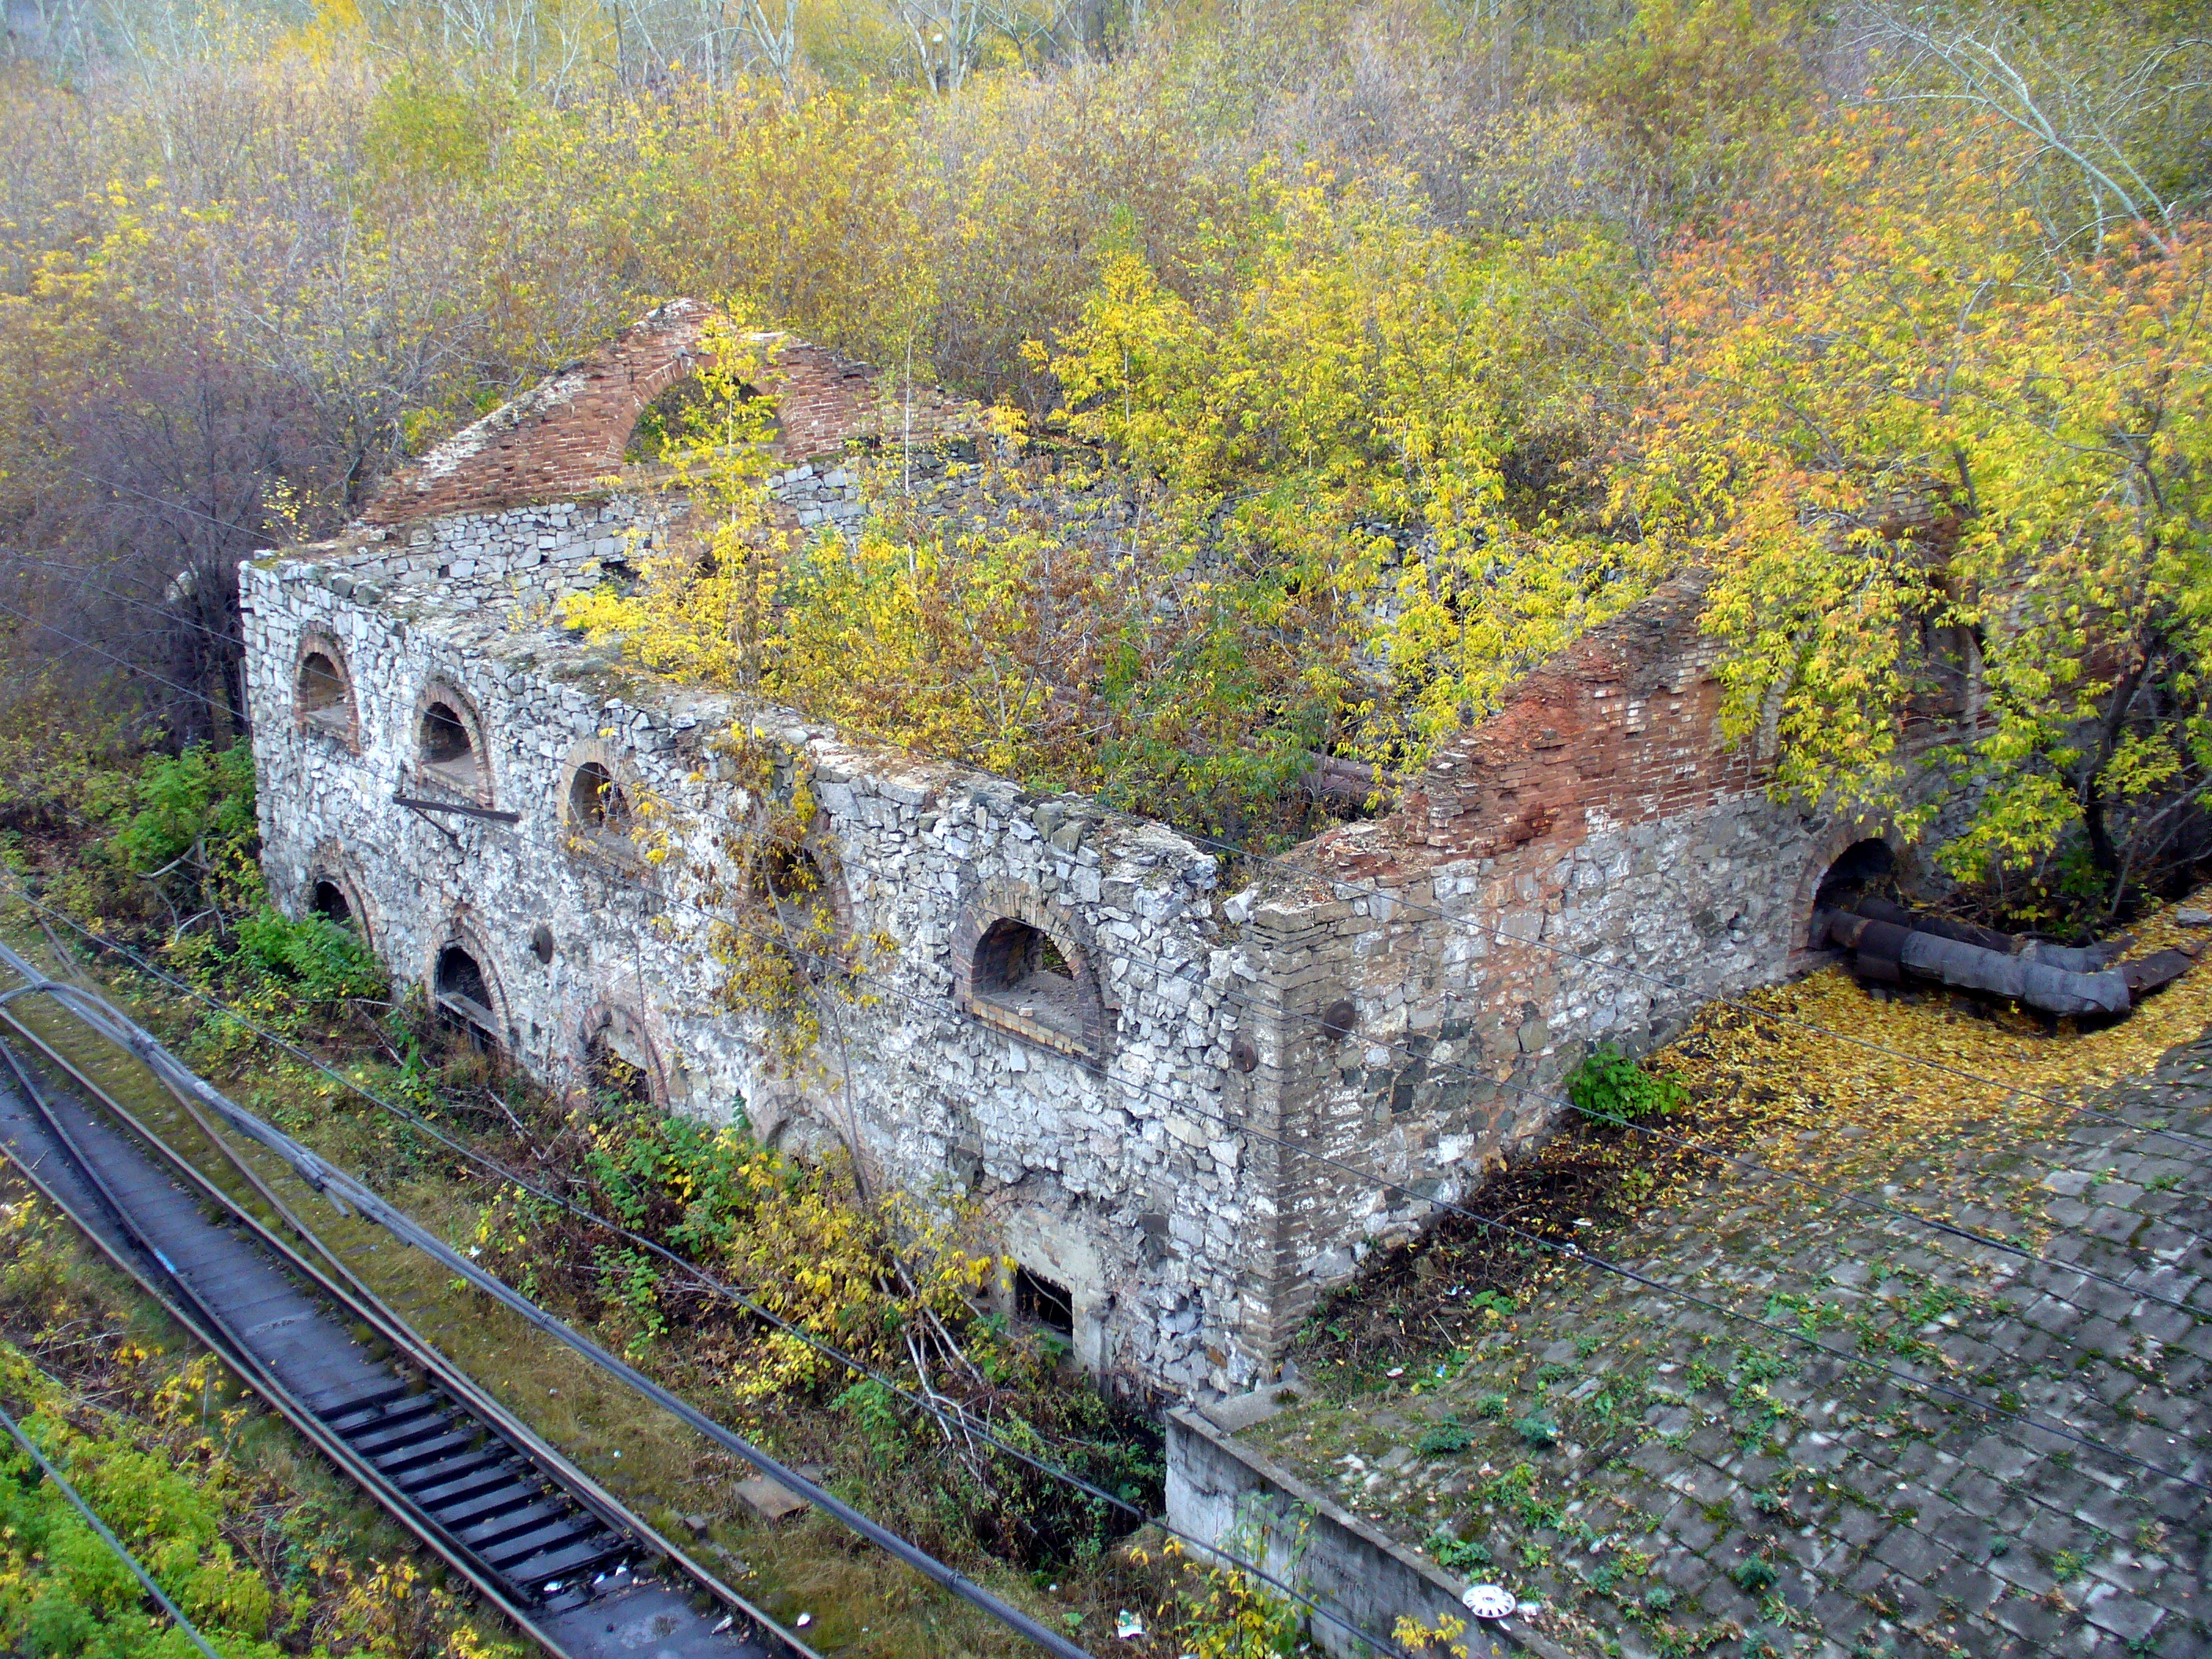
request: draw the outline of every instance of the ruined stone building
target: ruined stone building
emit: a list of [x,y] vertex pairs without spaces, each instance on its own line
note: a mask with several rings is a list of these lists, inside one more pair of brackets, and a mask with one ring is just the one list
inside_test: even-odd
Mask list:
[[[337,539],[258,557],[242,574],[266,872],[281,903],[351,919],[394,974],[552,1086],[574,1087],[597,1055],[626,1058],[659,1101],[799,1149],[844,1137],[893,1181],[973,1191],[1017,1261],[1023,1310],[1066,1331],[1081,1361],[1102,1374],[1189,1396],[1247,1389],[1271,1375],[1298,1320],[1379,1241],[1420,1225],[1430,1198],[1466,1193],[1490,1159],[1549,1125],[1559,1079],[1594,1043],[1644,1047],[1701,1002],[1802,966],[1814,893],[1828,868],[1869,832],[1771,804],[1756,755],[1725,747],[1693,578],[1670,585],[1525,678],[1499,714],[1448,744],[1389,816],[1333,830],[1231,891],[1218,850],[1164,825],[843,735],[790,712],[757,710],[643,675],[557,623],[551,605],[609,577],[664,509],[623,456],[641,410],[695,368],[703,313],[679,301],[439,447]],[[671,884],[671,870],[712,871],[750,800],[727,740],[738,723],[763,735],[817,805],[805,846],[848,936],[884,941],[869,1002],[839,1003],[805,1063],[789,1063],[758,1022],[718,1000],[708,915]],[[865,510],[848,456],[875,441],[939,441],[975,430],[971,411],[946,397],[891,397],[867,368],[793,340],[777,356],[777,495],[799,525],[851,521]],[[610,801],[665,802],[670,857],[655,865],[606,822]]]

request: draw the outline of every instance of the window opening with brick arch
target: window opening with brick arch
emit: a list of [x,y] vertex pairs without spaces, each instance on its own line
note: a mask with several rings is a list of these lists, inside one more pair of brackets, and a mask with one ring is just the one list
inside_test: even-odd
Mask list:
[[458,943],[447,945],[439,955],[434,973],[434,996],[441,1024],[465,1035],[481,1053],[494,1054],[501,1048],[498,1017],[494,1009],[488,980],[477,958],[465,946]]
[[483,763],[469,725],[454,704],[443,699],[434,699],[426,708],[420,721],[419,754],[424,770],[450,785],[472,794],[478,792],[483,781]]
[[[651,399],[641,410],[624,446],[623,459],[626,465],[652,465],[669,462],[681,452],[685,443],[699,437],[717,413],[708,390],[696,374],[686,374]],[[735,387],[741,403],[753,404],[763,396],[758,388],[740,379]]]
[[627,836],[631,820],[628,797],[608,767],[599,761],[587,761],[576,768],[569,786],[568,805],[570,823],[578,832],[599,836]]
[[1018,1319],[1027,1322],[1072,1341],[1075,1327],[1072,1294],[1066,1287],[1025,1267],[1017,1267],[1013,1282],[1015,1310]]
[[612,1017],[601,1020],[585,1039],[585,1084],[595,1103],[650,1109],[655,1103],[652,1054],[645,1042],[626,1020]]
[[830,881],[816,855],[804,846],[779,842],[768,847],[756,856],[752,870],[753,896],[773,913],[778,939],[802,954],[801,968],[811,975],[822,966],[821,957],[836,954],[843,943],[843,928]]
[[1047,931],[1016,919],[1001,917],[987,928],[976,944],[970,981],[973,996],[980,1002],[1040,1026],[1076,1044],[1087,1043],[1091,1036],[1086,1018],[1086,992],[1070,953]]
[[355,724],[351,687],[346,673],[334,655],[323,650],[309,650],[301,660],[295,687],[295,705],[303,719],[325,730],[349,738]]
[[328,920],[350,931],[360,932],[360,925],[344,888],[336,880],[325,877],[315,883],[312,890],[309,907],[312,913]]

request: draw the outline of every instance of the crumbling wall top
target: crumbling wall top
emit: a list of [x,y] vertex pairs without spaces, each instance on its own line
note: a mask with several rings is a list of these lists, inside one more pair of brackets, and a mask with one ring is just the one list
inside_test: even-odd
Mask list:
[[[362,514],[367,524],[380,526],[544,502],[574,501],[603,492],[624,467],[624,450],[647,404],[701,366],[706,331],[719,313],[699,301],[679,298],[656,307],[617,337],[449,438],[380,487]],[[772,368],[768,392],[776,399],[779,459],[791,464],[839,452],[850,441],[929,441],[981,430],[977,408],[933,387],[894,388],[873,368],[793,336],[750,336],[768,348]]]

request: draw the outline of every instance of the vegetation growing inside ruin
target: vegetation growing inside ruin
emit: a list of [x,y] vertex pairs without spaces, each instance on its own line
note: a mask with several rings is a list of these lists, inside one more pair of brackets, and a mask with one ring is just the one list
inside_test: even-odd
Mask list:
[[684,671],[744,684],[871,732],[1265,844],[1374,807],[1532,662],[1678,572],[1704,568],[1738,738],[1779,758],[1778,789],[1937,827],[1899,770],[1915,712],[1966,713],[1978,722],[1950,751],[1947,863],[2016,919],[2094,920],[2177,878],[2203,849],[2206,477],[2204,33],[2187,4],[1755,6],[1733,0],[1056,7],[894,0],[708,15],[679,0],[465,12],[430,1],[202,11],[54,0],[8,77],[0,224],[0,522],[8,544],[9,704],[88,690],[172,745],[240,724],[235,556],[338,525],[389,470],[663,297],[684,292],[833,345],[997,405],[1011,445],[977,460],[986,507],[933,525],[910,509],[943,478],[887,450],[873,524],[856,545],[722,538],[707,573],[665,573],[627,623],[688,643]]

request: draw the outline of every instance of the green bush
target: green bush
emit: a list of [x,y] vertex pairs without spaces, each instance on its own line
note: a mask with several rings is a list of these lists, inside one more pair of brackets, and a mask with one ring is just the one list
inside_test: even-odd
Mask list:
[[1773,1565],[1763,1559],[1754,1557],[1745,1559],[1731,1571],[1729,1576],[1744,1592],[1750,1595],[1761,1595],[1776,1583],[1778,1576]]
[[1493,1554],[1488,1546],[1480,1540],[1462,1540],[1440,1528],[1431,1539],[1431,1553],[1438,1565],[1449,1571],[1461,1571],[1490,1567],[1493,1561]]
[[1557,1444],[1560,1437],[1560,1430],[1555,1423],[1538,1414],[1532,1413],[1515,1420],[1513,1427],[1525,1443],[1535,1448],[1547,1448]]
[[239,922],[237,932],[240,957],[267,977],[288,982],[301,1000],[313,1002],[381,999],[388,993],[388,981],[375,958],[354,933],[325,916],[311,915],[295,921],[268,907]]
[[213,869],[256,835],[255,784],[252,749],[242,742],[219,751],[198,744],[174,757],[153,757],[143,764],[136,787],[137,810],[114,838],[113,846],[129,868],[140,874],[152,874],[198,848],[202,865]]
[[1591,1052],[1566,1079],[1568,1097],[1578,1109],[1597,1120],[1621,1125],[1671,1114],[1686,1104],[1686,1092],[1675,1079],[1651,1073],[1609,1043]]
[[1425,1431],[1417,1443],[1416,1450],[1425,1455],[1443,1455],[1463,1450],[1472,1443],[1468,1431],[1455,1417],[1448,1416]]

